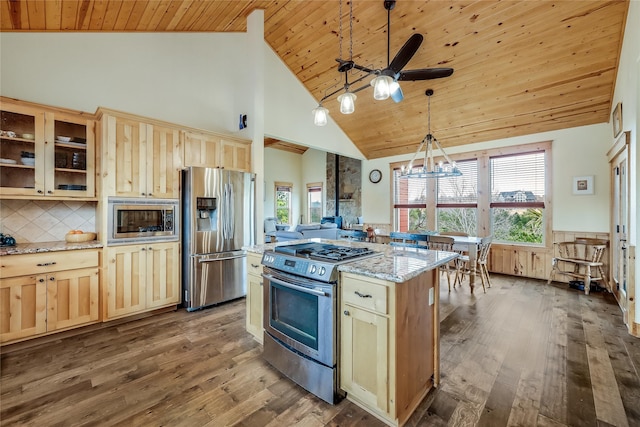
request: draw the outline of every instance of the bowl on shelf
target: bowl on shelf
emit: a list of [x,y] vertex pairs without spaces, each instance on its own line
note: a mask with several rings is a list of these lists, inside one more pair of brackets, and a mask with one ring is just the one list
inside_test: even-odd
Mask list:
[[79,243],[83,242],[92,241],[96,239],[96,233],[92,232],[85,232],[81,234],[77,233],[75,234],[67,233],[65,236],[65,241],[69,243]]
[[63,136],[56,136],[56,140],[63,142],[67,142],[71,141],[71,137]]
[[25,139],[31,140],[35,139],[35,138],[34,134],[28,133],[23,133],[25,134],[21,134],[21,137]]
[[21,157],[21,161],[23,165],[30,166],[35,166],[35,158],[31,157]]

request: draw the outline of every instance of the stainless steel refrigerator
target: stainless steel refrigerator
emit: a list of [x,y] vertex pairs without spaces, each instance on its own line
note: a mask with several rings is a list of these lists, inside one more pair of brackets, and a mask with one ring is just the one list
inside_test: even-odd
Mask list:
[[246,267],[245,262],[246,252],[241,247],[255,244],[255,175],[253,174],[216,168],[192,168],[183,171],[183,231],[183,299],[185,307],[190,311],[238,298],[246,295]]

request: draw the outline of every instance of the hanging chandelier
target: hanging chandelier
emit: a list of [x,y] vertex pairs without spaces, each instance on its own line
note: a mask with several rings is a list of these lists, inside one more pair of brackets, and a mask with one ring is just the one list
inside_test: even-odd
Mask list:
[[[450,159],[431,132],[430,119],[431,97],[435,91],[428,89],[425,93],[428,98],[428,132],[421,142],[415,154],[407,166],[403,165],[401,168],[401,178],[440,178],[460,176],[462,175],[455,162]],[[414,162],[423,149],[425,149],[424,157],[422,166],[416,168],[413,166]],[[433,145],[440,151],[445,161],[440,161],[436,164],[433,153]]]

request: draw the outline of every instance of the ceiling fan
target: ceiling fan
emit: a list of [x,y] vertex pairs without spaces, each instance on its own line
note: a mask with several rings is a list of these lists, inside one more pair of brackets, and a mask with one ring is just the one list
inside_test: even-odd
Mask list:
[[[396,102],[400,102],[403,98],[403,94],[398,81],[413,81],[428,80],[447,77],[452,75],[454,70],[451,68],[429,68],[409,70],[402,70],[412,58],[419,48],[423,40],[423,36],[418,33],[413,34],[405,43],[396,54],[392,61],[390,58],[390,45],[391,41],[390,30],[390,12],[395,6],[397,0],[384,0],[384,6],[387,11],[387,68],[376,70],[361,66],[350,60],[347,61],[338,59],[339,65],[338,70],[342,73],[354,68],[369,74],[376,74],[377,78],[373,79],[371,83],[374,87],[374,99],[385,99],[390,97]],[[356,92],[366,88],[367,85],[353,91]]]

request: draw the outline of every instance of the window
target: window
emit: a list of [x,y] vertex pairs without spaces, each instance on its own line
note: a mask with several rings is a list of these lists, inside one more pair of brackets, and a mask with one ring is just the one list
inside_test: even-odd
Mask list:
[[551,232],[552,212],[548,208],[551,197],[547,173],[551,166],[551,141],[450,155],[463,173],[460,177],[432,179],[422,178],[400,178],[400,168],[407,162],[391,164],[393,175],[393,229],[400,231],[422,231],[426,230],[451,231],[462,231],[474,236],[493,236],[495,243],[518,245],[547,245],[545,236]]
[[395,229],[399,231],[424,231],[428,230],[427,223],[427,211],[426,207],[427,197],[427,187],[425,178],[400,178],[400,169],[393,170],[394,182],[394,202],[393,200]]
[[477,236],[478,179],[478,163],[476,159],[455,162],[462,173],[460,177],[442,178],[437,180],[437,198],[436,202],[437,214],[437,230],[442,232],[451,231],[457,231],[464,232],[472,236]]
[[491,228],[495,241],[541,244],[544,236],[545,190],[545,152],[535,152],[514,155],[496,156],[490,158],[491,216]]
[[285,224],[291,224],[292,186],[294,186],[290,183],[281,183],[275,182],[275,196],[276,216],[278,223]]
[[323,214],[323,204],[322,183],[314,183],[310,184],[307,184],[307,198],[308,220],[310,222],[320,222],[322,218]]

